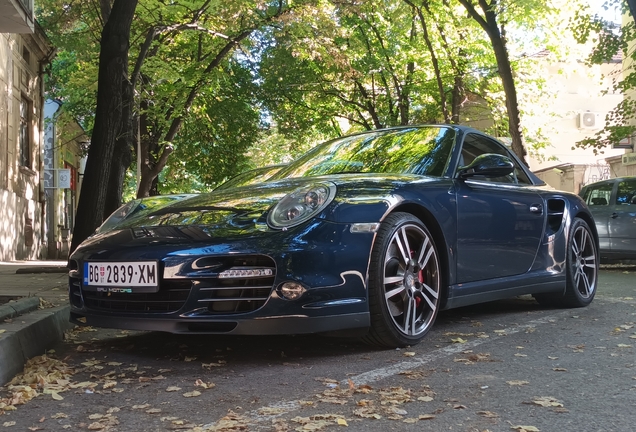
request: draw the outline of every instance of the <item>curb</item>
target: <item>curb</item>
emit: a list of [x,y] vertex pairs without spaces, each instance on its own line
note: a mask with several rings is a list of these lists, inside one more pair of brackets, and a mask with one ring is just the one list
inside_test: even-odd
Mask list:
[[45,266],[43,267],[29,267],[19,268],[14,272],[17,274],[30,274],[51,273],[66,273],[70,270],[65,266]]
[[69,322],[70,304],[50,309],[40,310],[23,315],[13,322],[2,324],[1,328],[6,331],[0,334],[0,385],[4,385],[17,374],[23,371],[24,365],[28,359],[45,353],[48,348],[63,340],[65,330],[75,327]]
[[4,321],[5,319],[12,318],[22,315],[35,310],[39,307],[40,301],[39,297],[26,297],[28,298],[23,298],[4,304],[0,306],[0,321]]

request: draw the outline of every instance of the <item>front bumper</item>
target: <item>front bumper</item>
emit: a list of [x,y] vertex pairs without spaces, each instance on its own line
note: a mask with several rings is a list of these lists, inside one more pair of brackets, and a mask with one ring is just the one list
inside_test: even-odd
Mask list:
[[[152,240],[147,242],[136,239],[128,243],[94,242],[88,247],[81,247],[71,257],[78,269],[70,273],[71,322],[82,325],[137,330],[152,330],[176,333],[197,333],[259,335],[317,333],[368,327],[370,322],[368,308],[367,273],[374,233],[351,233],[348,225],[317,220],[293,230],[271,232],[248,239],[238,238],[232,241],[183,242]],[[161,274],[158,293],[97,292],[83,284],[83,262],[119,262],[136,260],[158,260]],[[235,280],[229,285],[218,277],[221,271],[237,264],[263,265],[274,270],[270,278]],[[282,284],[290,281],[300,283],[307,291],[297,300],[285,300],[279,289]]]

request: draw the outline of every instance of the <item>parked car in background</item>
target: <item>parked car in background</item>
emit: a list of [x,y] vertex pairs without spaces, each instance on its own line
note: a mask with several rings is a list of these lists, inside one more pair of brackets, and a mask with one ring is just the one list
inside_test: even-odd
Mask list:
[[69,292],[72,322],[81,325],[184,333],[253,335],[314,333],[361,334],[368,343],[388,347],[416,345],[432,327],[438,311],[530,293],[542,304],[567,307],[585,307],[593,301],[598,281],[598,239],[592,216],[580,196],[549,189],[499,141],[474,129],[455,125],[424,125],[375,130],[338,138],[316,146],[263,183],[218,190],[146,209],[141,216],[124,219],[112,229],[86,239],[69,258]]
[[620,177],[589,184],[582,188],[580,195],[585,201],[593,215],[599,236],[599,243],[602,262],[610,262],[624,260],[636,260],[636,177]]

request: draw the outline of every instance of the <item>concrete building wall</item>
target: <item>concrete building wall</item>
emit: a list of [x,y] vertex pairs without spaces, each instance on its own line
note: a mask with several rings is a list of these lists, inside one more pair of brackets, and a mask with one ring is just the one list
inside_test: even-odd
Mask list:
[[[589,165],[605,164],[605,158],[624,154],[624,149],[604,148],[600,154],[595,155],[592,149],[572,148],[581,140],[592,136],[605,126],[605,117],[624,97],[619,93],[613,92],[612,87],[613,80],[620,79],[621,64],[619,61],[598,66],[587,66],[581,62],[555,63],[543,63],[548,78],[546,82],[548,89],[548,102],[545,112],[522,118],[528,128],[534,129],[539,128],[549,139],[550,145],[539,153],[543,157],[530,157],[528,161],[531,169],[535,171],[562,164]],[[593,118],[592,124],[582,122],[584,114],[586,119]]]
[[[43,86],[41,72],[42,65],[52,54],[52,49],[42,31],[38,28],[34,34],[14,34],[0,33],[0,260],[19,260],[45,258],[45,246],[44,195],[40,180],[43,168],[42,153]],[[28,150],[23,153],[28,156],[26,163],[21,161],[20,142],[21,130],[27,138]]]

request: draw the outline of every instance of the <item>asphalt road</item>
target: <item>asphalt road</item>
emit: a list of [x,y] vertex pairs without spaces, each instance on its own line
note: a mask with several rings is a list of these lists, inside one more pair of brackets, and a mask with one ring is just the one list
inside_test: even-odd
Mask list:
[[[177,430],[248,431],[310,431],[314,430],[387,431],[634,431],[636,425],[636,269],[601,271],[598,296],[589,308],[568,310],[542,308],[530,297],[497,302],[443,312],[426,340],[413,348],[397,350],[376,350],[353,340],[322,337],[230,337],[186,336],[98,329],[77,329],[48,356],[61,362],[54,364],[50,360],[42,365],[40,382],[51,382],[54,377],[66,374],[58,394],[43,394],[0,416],[0,430],[75,430],[152,431]],[[6,389],[0,392],[0,400],[8,395]]]

